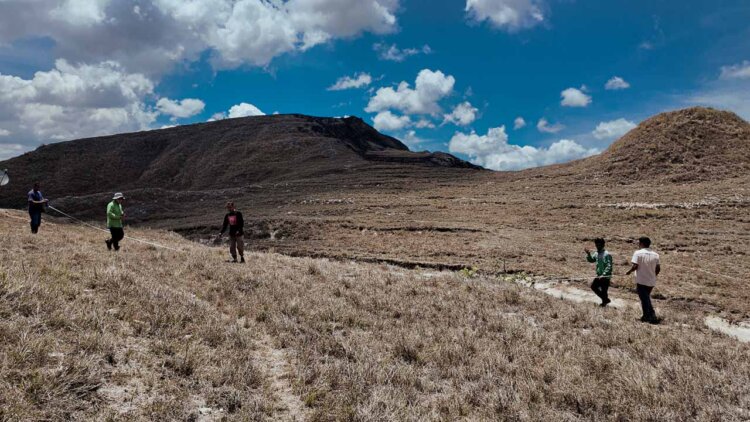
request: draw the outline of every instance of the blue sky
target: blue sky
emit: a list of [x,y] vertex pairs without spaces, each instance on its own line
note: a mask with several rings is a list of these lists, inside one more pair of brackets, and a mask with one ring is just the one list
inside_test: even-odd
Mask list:
[[645,118],[662,111],[702,104],[730,110],[750,119],[750,2],[730,1],[418,0],[149,0],[128,1],[110,0],[0,0],[0,160],[49,142],[263,113],[299,113],[323,116],[357,115],[417,150],[446,150],[489,168],[511,170],[565,161],[597,153]]

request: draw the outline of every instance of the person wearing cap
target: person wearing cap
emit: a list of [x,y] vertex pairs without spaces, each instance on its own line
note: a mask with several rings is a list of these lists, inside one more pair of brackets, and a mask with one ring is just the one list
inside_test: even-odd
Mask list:
[[124,237],[123,220],[125,214],[122,207],[122,203],[125,198],[122,193],[119,192],[114,194],[112,201],[107,205],[107,226],[111,234],[111,238],[105,241],[108,249],[112,250],[113,247],[116,252],[120,248],[119,243]]
[[36,234],[41,224],[43,211],[48,202],[48,200],[44,198],[40,190],[40,186],[39,182],[35,182],[31,191],[28,192],[28,200],[30,220],[31,233]]

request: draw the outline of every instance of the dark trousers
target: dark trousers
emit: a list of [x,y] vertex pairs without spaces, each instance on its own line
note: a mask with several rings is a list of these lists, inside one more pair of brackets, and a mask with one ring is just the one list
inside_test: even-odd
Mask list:
[[653,289],[653,286],[648,286],[637,284],[636,287],[637,292],[640,299],[643,314],[642,319],[644,320],[651,321],[656,320],[656,316],[655,311],[652,305],[650,296]]
[[244,238],[243,234],[236,234],[234,235],[230,234],[230,255],[236,260],[237,256],[237,252],[239,252],[240,257],[244,257]]
[[593,280],[591,287],[592,291],[601,299],[603,303],[609,301],[608,295],[608,291],[610,284],[610,277],[598,277]]
[[41,225],[42,215],[41,211],[29,211],[31,232],[33,233],[37,233],[40,226]]
[[124,232],[123,228],[110,227],[109,230],[111,234],[111,238],[110,241],[115,250],[119,250],[119,241],[123,239],[124,237]]

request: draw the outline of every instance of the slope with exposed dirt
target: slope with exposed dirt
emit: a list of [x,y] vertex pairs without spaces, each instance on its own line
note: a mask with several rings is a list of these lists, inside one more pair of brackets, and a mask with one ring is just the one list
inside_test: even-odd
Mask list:
[[750,124],[732,112],[697,107],[660,114],[646,120],[614,143],[602,154],[575,164],[575,171],[599,175],[622,181],[640,181],[653,180],[676,183],[724,179],[746,175],[750,170]]

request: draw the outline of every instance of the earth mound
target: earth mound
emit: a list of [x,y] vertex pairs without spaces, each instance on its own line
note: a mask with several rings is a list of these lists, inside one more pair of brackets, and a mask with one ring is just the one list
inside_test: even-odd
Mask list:
[[646,120],[614,143],[603,154],[580,162],[587,171],[625,181],[633,181],[655,179],[667,182],[686,182],[716,180],[743,176],[750,171],[750,124],[732,112],[699,107],[659,114]]

